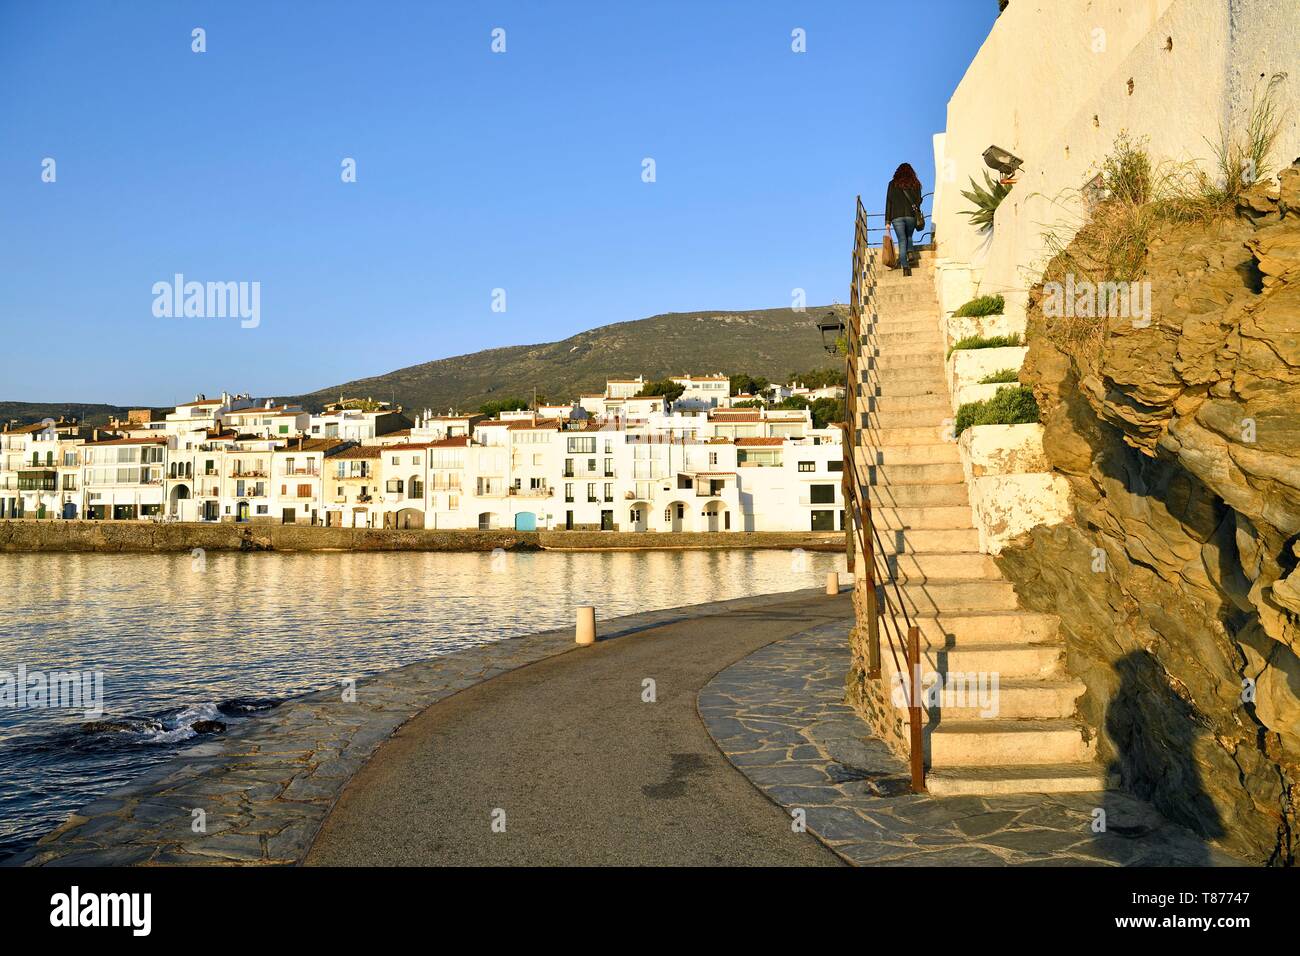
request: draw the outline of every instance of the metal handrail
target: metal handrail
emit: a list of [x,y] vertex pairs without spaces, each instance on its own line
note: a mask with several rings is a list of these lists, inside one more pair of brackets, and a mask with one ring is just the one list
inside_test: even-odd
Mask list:
[[[864,426],[863,412],[858,404],[866,382],[859,363],[865,340],[864,319],[869,311],[874,319],[878,249],[869,246],[868,216],[858,196],[856,205],[853,274],[850,289],[846,392],[844,433],[844,496],[863,561],[868,638],[868,679],[881,680],[880,620],[882,602],[886,608],[886,637],[897,674],[903,674],[902,661],[906,661],[910,740],[911,789],[916,793],[926,790],[921,714],[919,627],[913,620],[895,576],[883,561],[883,544],[872,517],[871,488],[859,472],[856,451],[862,438],[861,448],[870,449],[870,429]],[[854,571],[855,557],[851,532],[848,558],[850,571]],[[878,580],[892,583],[897,603],[896,607],[885,585],[876,586]],[[908,631],[904,644],[900,615]]]
[[[927,215],[927,227],[918,230],[918,235],[924,235],[928,232],[933,242],[935,225],[932,208]],[[877,232],[883,233],[888,231],[888,225],[877,227],[873,227],[868,224],[867,233]],[[865,213],[865,217],[869,220],[873,218],[882,219],[887,215],[883,212],[878,213]],[[924,193],[921,200],[922,212],[926,200],[933,198],[934,192]]]

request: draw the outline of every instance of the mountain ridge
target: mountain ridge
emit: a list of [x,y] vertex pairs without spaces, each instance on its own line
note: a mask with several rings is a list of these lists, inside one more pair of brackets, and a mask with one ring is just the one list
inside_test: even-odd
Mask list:
[[[839,363],[824,352],[814,318],[844,306],[820,306],[798,311],[788,308],[752,310],[708,310],[666,313],[599,326],[555,341],[496,347],[427,361],[298,394],[275,394],[277,401],[298,402],[313,412],[341,395],[398,401],[409,413],[425,409],[473,411],[486,401],[516,397],[531,401],[535,387],[539,398],[551,401],[577,400],[580,394],[602,392],[607,378],[644,376],[650,381],[681,374],[746,374],[782,381],[788,376]],[[0,401],[0,422],[16,418],[23,423],[76,413],[82,420],[97,424],[132,407],[109,403]]]

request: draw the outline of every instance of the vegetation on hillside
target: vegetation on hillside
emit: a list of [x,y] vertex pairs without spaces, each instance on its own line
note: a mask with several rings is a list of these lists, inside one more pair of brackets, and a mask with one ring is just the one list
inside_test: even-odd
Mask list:
[[809,321],[808,312],[779,309],[744,312],[715,312],[674,313],[596,328],[556,342],[499,348],[428,362],[298,396],[285,396],[286,401],[299,401],[313,410],[340,393],[367,394],[402,404],[409,411],[430,408],[436,410],[479,408],[481,404],[542,390],[554,401],[576,400],[579,394],[603,392],[606,379],[640,375],[657,382],[677,374],[708,374],[742,365],[753,379],[775,380],[792,368],[817,368],[827,361],[818,333]]
[[526,410],[529,406],[526,400],[516,397],[485,402],[479,406],[479,412],[490,417],[495,417],[504,411]]
[[648,383],[639,391],[639,397],[663,397],[671,402],[679,398],[685,389],[684,385],[674,382],[670,379],[664,379]]

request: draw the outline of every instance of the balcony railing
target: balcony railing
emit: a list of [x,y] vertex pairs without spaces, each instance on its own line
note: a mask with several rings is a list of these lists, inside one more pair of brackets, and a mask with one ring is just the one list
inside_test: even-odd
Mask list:
[[545,488],[513,488],[509,489],[509,494],[513,496],[539,498],[544,497],[549,497],[554,495],[554,489]]

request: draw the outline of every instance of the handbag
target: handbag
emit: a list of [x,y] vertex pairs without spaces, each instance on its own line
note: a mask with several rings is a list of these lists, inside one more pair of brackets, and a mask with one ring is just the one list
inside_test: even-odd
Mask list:
[[919,204],[915,204],[911,204],[914,211],[916,222],[916,228],[919,233],[924,230],[926,223],[925,216]]
[[882,245],[882,255],[883,263],[886,268],[895,268],[898,263],[898,254],[891,234],[887,225]]

